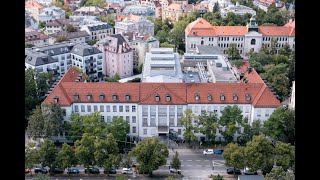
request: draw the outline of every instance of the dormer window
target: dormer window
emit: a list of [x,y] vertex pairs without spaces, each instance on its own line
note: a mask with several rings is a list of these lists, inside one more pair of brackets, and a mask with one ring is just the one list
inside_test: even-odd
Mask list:
[[74,97],[75,102],[76,101],[79,100],[79,94],[75,94]]
[[105,95],[103,93],[99,95],[99,100],[101,100],[101,101],[105,99]]
[[207,99],[209,100],[207,101],[212,101],[212,94],[208,94]]
[[92,95],[91,94],[87,94],[87,100],[91,100],[92,99]]
[[225,95],[223,94],[220,95],[220,100],[223,101],[225,100]]
[[197,102],[200,98],[199,94],[196,93],[194,97]]
[[158,102],[160,101],[160,97],[157,93],[157,95],[155,95],[155,101]]
[[117,96],[118,95],[114,94],[113,93],[112,98],[114,101],[117,100]]
[[250,101],[251,99],[251,98],[250,94],[246,94],[246,101]]
[[171,101],[171,97],[168,93],[166,96],[166,101],[169,102]]
[[236,101],[238,100],[238,98],[237,94],[233,94],[233,100]]
[[130,100],[130,95],[126,94],[125,96],[125,100],[128,101]]
[[59,99],[56,95],[54,98],[54,103],[57,104]]

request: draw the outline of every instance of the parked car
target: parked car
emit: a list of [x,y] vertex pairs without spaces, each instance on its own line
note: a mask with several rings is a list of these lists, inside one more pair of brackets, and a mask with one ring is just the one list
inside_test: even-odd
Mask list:
[[244,175],[257,175],[259,174],[255,171],[256,172],[251,171],[248,167],[245,167],[243,171],[244,173]]
[[214,153],[213,149],[207,149],[203,151],[204,156],[205,155],[210,154],[214,154]]
[[50,168],[50,172],[51,172],[55,174],[61,174],[65,171],[63,169],[59,168],[54,168],[51,170]]
[[32,171],[28,168],[25,168],[25,173],[30,173]]
[[216,151],[215,149],[214,154],[221,155],[222,154],[224,150],[220,149],[217,150]]
[[100,174],[100,173],[99,169],[94,167],[90,167],[88,171],[88,169],[85,169],[85,173],[88,174]]
[[232,174],[241,175],[242,173],[240,169],[234,168],[227,168],[227,174]]
[[[109,174],[116,174],[117,173],[116,169],[110,169],[109,172]],[[104,170],[104,174],[107,174],[107,170]]]
[[179,169],[170,168],[170,172],[172,173],[176,173],[181,174],[181,170]]
[[122,170],[122,174],[132,174],[132,169],[130,168],[123,168]]
[[66,171],[67,174],[79,174],[80,173],[79,169],[75,168],[67,168]]
[[36,167],[34,170],[35,173],[42,173],[43,174],[44,173],[48,173],[48,170],[46,168],[42,167]]

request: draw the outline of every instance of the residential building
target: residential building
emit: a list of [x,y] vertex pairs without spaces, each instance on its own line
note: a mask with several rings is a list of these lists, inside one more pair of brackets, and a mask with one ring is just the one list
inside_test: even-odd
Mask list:
[[25,2],[25,10],[31,13],[29,14],[35,19],[37,23],[39,22],[39,18],[40,10],[44,8],[44,6],[36,1],[32,0],[29,0]]
[[102,23],[97,16],[82,16],[79,15],[75,16],[70,16],[69,18],[70,24],[79,29],[81,29],[82,26],[85,25],[91,24]]
[[154,34],[154,25],[151,21],[147,20],[145,16],[139,16],[131,14],[124,19],[125,20],[115,22],[115,34],[118,34],[130,32],[136,32],[140,34],[149,34],[153,36]]
[[122,12],[122,13],[126,15],[131,14],[142,16],[154,16],[155,14],[155,12],[149,7],[142,6],[138,5],[129,5],[131,6],[126,6]]
[[73,16],[79,16],[77,15],[84,16],[105,16],[106,14],[105,10],[101,8],[94,6],[84,6],[86,7],[82,7],[78,9],[73,12]]
[[86,31],[68,32],[64,31],[60,31],[49,35],[49,44],[54,44],[56,42],[57,38],[61,37],[65,37],[69,42],[74,43],[84,43],[90,40],[90,36]]
[[191,4],[183,4],[171,3],[167,8],[163,8],[162,13],[162,20],[165,20],[167,18],[174,22],[178,21],[179,17],[182,16],[186,15],[192,12],[193,10],[193,5]]
[[212,12],[216,3],[218,3],[218,4],[221,10],[222,9],[227,7],[231,4],[233,4],[228,0],[209,0],[205,1],[202,1],[201,4],[206,4],[208,7],[209,12]]
[[129,44],[133,51],[133,68],[137,70],[138,70],[140,65],[144,64],[145,56],[147,52],[150,52],[150,49],[153,48],[159,48],[159,41],[153,36],[148,35],[148,34],[143,35],[136,33],[131,32],[127,33],[123,33],[123,36],[127,38],[129,42]]
[[30,28],[34,30],[37,30],[38,28],[38,24],[36,20],[35,20],[33,16],[31,16],[30,12],[26,11],[25,12],[25,28]]
[[72,11],[72,12],[79,8],[80,6],[81,0],[64,0],[64,2],[65,6],[69,6],[69,7]]
[[179,83],[183,82],[183,76],[179,59],[179,54],[174,52],[172,48],[152,48],[149,50],[151,51],[146,53],[143,68],[142,77],[141,81],[144,82],[164,82]]
[[25,44],[32,44],[36,46],[41,46],[49,44],[49,37],[46,35],[35,30],[31,30],[33,31],[26,31],[25,34]]
[[273,4],[276,4],[276,0],[254,0],[253,3],[254,5],[267,12],[269,6]]
[[[48,59],[55,59],[54,64],[58,65],[54,66],[50,64],[47,66],[48,71],[54,71],[57,75],[61,75],[65,74],[68,69],[72,66],[75,66],[84,72],[89,76],[89,81],[97,81],[102,80],[103,75],[102,70],[103,65],[102,64],[102,52],[96,48],[83,43],[79,43],[75,44],[75,43],[65,42],[51,45],[47,45],[34,48],[25,48],[26,55],[26,59],[25,63],[27,68],[31,66],[29,62],[33,62],[31,61],[27,60],[28,56],[32,57],[33,61],[35,55],[37,58],[38,56],[43,57],[43,54],[47,55]],[[36,63],[31,64],[33,68],[39,68]],[[41,72],[47,72],[44,68]],[[43,66],[39,63],[40,68]]]
[[245,26],[213,26],[208,22],[202,18],[198,18],[197,20],[191,23],[187,26],[185,30],[185,34],[186,52],[194,52],[196,48],[196,45],[205,45],[218,46],[222,48],[224,54],[226,54],[226,50],[231,43],[236,44],[239,52],[242,58],[248,59],[247,53],[251,51],[258,52],[263,45],[270,47],[272,37],[277,40],[277,53],[285,44],[289,44],[290,48],[295,48],[295,21],[290,22],[283,26],[258,26],[255,19],[251,18],[249,23]]
[[56,20],[51,20],[46,23],[46,27],[45,30],[46,34],[50,35],[51,34],[66,30],[67,25],[71,24],[70,23],[69,19],[54,19]]
[[208,5],[202,4],[195,4],[193,7],[193,11],[195,11],[199,13],[202,18],[203,16],[207,11],[208,13]]
[[82,26],[80,30],[83,31],[83,30],[87,31],[90,35],[91,36],[91,40],[95,40],[98,41],[102,39],[108,37],[106,36],[114,34],[113,27],[107,23],[106,23],[100,22],[102,23],[87,24]]
[[230,3],[227,7],[223,8],[220,9],[220,14],[222,18],[225,18],[229,12],[231,12],[237,15],[243,16],[244,15],[247,13],[251,14],[251,16],[252,16],[256,15],[256,11],[249,7],[238,4],[240,3],[238,2],[237,1],[235,5],[231,4]]
[[39,17],[39,22],[49,22],[50,20],[61,19],[65,19],[65,12],[62,8],[53,6],[51,7],[46,7],[40,10]]
[[55,75],[56,74],[58,75],[59,60],[54,58],[49,55],[39,51],[38,50],[33,48],[34,49],[29,48],[31,49],[26,49],[25,54],[25,69],[29,69],[30,68],[35,69],[40,73],[44,72],[45,73],[51,72]]
[[133,75],[133,51],[130,46],[128,41],[123,35],[119,34],[115,34],[113,35],[107,36],[96,43],[96,47],[103,53],[103,61],[105,64],[105,68],[103,72],[105,74],[109,77],[113,76],[117,74],[122,78],[128,77]]
[[36,1],[44,6],[48,7],[54,0],[36,0]]
[[[76,113],[82,115],[90,114],[93,112],[100,112],[102,119],[107,122],[111,122],[114,117],[121,117],[129,122],[130,126],[130,130],[129,135],[134,139],[142,139],[148,137],[168,136],[170,130],[177,132],[179,138],[183,138],[184,128],[179,120],[185,110],[190,108],[195,116],[197,116],[204,112],[211,112],[215,113],[220,117],[225,107],[236,105],[240,108],[243,116],[248,118],[249,124],[259,119],[263,122],[268,119],[274,110],[281,105],[267,86],[263,83],[95,83],[75,82],[78,78],[78,73],[71,69],[61,79],[51,92],[47,96],[42,104],[56,103],[62,108],[64,120],[68,122],[71,113]],[[222,139],[219,133],[220,129],[216,128],[217,134],[216,140]],[[205,136],[200,133],[194,133],[199,139]],[[197,120],[192,118],[192,124],[197,126]]]

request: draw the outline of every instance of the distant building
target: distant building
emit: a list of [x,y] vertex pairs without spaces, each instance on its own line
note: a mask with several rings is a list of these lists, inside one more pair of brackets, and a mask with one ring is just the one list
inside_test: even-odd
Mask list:
[[155,12],[149,7],[134,5],[129,5],[131,6],[126,6],[123,11],[122,13],[126,15],[131,14],[142,16],[154,16],[155,14]]
[[30,69],[35,69],[40,73],[45,72],[43,73],[53,72],[53,75],[61,75],[57,72],[58,70],[59,65],[60,67],[59,60],[54,58],[47,54],[36,50],[26,49],[25,54],[25,68],[27,69],[32,68]]
[[37,23],[39,22],[39,18],[40,10],[44,8],[44,6],[36,1],[32,0],[29,0],[25,2],[25,10],[31,13],[29,14],[35,19]]
[[38,29],[38,23],[33,16],[30,15],[30,12],[26,11],[25,11],[25,28],[30,28],[36,30]]
[[94,24],[98,23],[102,23],[102,21],[100,21],[100,19],[96,16],[82,16],[79,15],[75,16],[70,16],[69,18],[70,24],[79,29],[84,25]]
[[61,19],[65,19],[65,11],[59,7],[55,7],[54,6],[50,7],[46,7],[40,10],[39,17],[39,22],[49,22],[50,20]]
[[41,46],[49,44],[49,37],[46,35],[35,30],[33,31],[31,31],[25,32],[25,44],[32,44],[36,46]]
[[106,36],[114,34],[113,27],[107,23],[106,23],[100,22],[102,23],[89,24],[83,25],[80,30],[83,31],[83,30],[87,31],[90,35],[91,36],[91,40],[95,40],[98,41],[102,39],[108,37]]
[[183,76],[179,59],[179,54],[174,52],[172,48],[152,48],[149,50],[151,51],[146,53],[143,67],[142,78],[141,82],[172,82],[179,83],[183,82]]
[[251,14],[251,16],[252,16],[256,15],[256,11],[249,7],[238,4],[240,3],[238,2],[237,1],[236,5],[230,4],[226,7],[225,8],[221,8],[220,11],[221,17],[225,18],[229,12],[231,12],[237,15],[243,16],[244,15],[247,13]]
[[64,31],[60,31],[49,35],[49,44],[54,44],[56,40],[60,37],[65,37],[69,42],[74,43],[84,43],[90,40],[90,36],[86,31],[68,32]]
[[105,68],[103,72],[105,74],[109,77],[113,76],[117,74],[122,78],[129,77],[133,75],[133,51],[129,44],[128,40],[122,35],[120,34],[116,34],[108,36],[107,36],[96,43],[96,47],[102,51],[103,53],[103,59],[105,66]]
[[105,16],[106,14],[105,10],[101,8],[93,6],[86,6],[82,7],[78,9],[73,12],[73,16]]
[[132,32],[136,32],[140,34],[147,34],[154,35],[154,24],[150,21],[146,19],[147,18],[143,16],[139,16],[131,14],[121,21],[116,21],[115,24],[115,34],[118,34]]
[[171,3],[167,8],[163,8],[162,13],[162,18],[163,20],[167,18],[168,18],[173,22],[179,21],[178,20],[181,15],[182,16],[186,15],[193,11],[193,5],[191,4],[183,4]]
[[48,6],[54,1],[56,0],[35,0],[39,3],[42,4],[42,5],[47,7]]
[[67,25],[71,24],[70,23],[69,19],[58,19],[54,20],[51,20],[46,23],[46,26],[45,31],[47,35],[51,34],[66,30]]
[[267,12],[269,6],[273,4],[278,8],[282,8],[283,7],[283,3],[282,3],[278,0],[254,0],[253,3],[254,5],[263,10]]

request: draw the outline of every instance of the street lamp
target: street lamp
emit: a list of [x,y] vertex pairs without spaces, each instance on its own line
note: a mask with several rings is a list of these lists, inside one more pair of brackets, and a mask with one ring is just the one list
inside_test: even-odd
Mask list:
[[273,158],[273,167],[276,167],[276,151],[275,153],[276,149],[276,144],[275,140],[271,138],[268,136],[266,136],[266,139],[270,142],[272,143],[274,149]]

